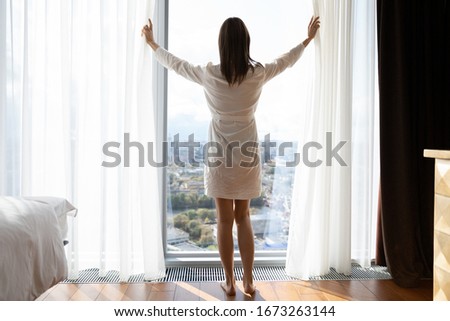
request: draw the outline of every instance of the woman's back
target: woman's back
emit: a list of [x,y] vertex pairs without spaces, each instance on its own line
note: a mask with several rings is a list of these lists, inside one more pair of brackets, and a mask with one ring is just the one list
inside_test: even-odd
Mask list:
[[247,75],[241,84],[229,85],[221,73],[219,65],[208,64],[205,69],[205,79],[203,85],[207,103],[213,117],[228,116],[252,116],[256,110],[259,98],[261,94],[264,81],[264,71],[262,67],[256,67],[254,71],[249,70]]

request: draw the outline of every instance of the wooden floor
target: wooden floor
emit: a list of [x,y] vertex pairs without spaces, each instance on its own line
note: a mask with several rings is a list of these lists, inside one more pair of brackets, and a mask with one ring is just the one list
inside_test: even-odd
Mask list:
[[54,301],[62,301],[87,300],[92,301],[99,300],[126,301],[130,300],[137,301],[196,301],[200,300],[213,301],[223,301],[227,300],[243,301],[247,300],[256,301],[347,301],[431,301],[433,297],[433,287],[432,280],[424,280],[418,288],[402,288],[398,286],[391,280],[353,280],[351,281],[318,281],[256,282],[257,292],[252,296],[245,295],[240,287],[235,297],[226,297],[218,282],[190,283],[179,282],[173,283],[140,283],[118,284],[58,284],[40,296],[37,300]]

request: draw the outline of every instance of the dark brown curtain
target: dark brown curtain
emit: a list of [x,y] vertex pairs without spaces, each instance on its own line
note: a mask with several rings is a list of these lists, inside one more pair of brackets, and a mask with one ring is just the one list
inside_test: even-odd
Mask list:
[[405,287],[417,286],[421,278],[432,276],[433,260],[434,172],[434,161],[423,157],[423,149],[450,149],[450,0],[378,0],[377,6],[378,22],[379,77],[380,99],[380,136],[381,172],[379,234],[383,248],[378,250],[380,261],[384,257],[388,267],[396,283]]

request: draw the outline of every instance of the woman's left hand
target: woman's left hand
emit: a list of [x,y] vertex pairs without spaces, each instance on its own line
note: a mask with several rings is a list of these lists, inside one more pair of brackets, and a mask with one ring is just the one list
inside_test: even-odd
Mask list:
[[141,36],[145,36],[147,44],[154,50],[155,50],[160,46],[155,42],[153,32],[153,25],[151,19],[148,19],[149,24],[144,26],[141,31]]

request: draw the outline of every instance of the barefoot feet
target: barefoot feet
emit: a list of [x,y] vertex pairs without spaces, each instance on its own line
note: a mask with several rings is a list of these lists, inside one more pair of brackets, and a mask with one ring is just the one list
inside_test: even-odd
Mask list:
[[[220,282],[221,287],[227,295],[228,296],[235,296],[236,294],[236,286],[235,281],[231,282],[227,282],[223,281],[225,282]],[[251,296],[255,293],[256,289],[254,285],[252,280],[250,281],[245,278],[245,276],[243,276],[243,287],[244,293]]]

